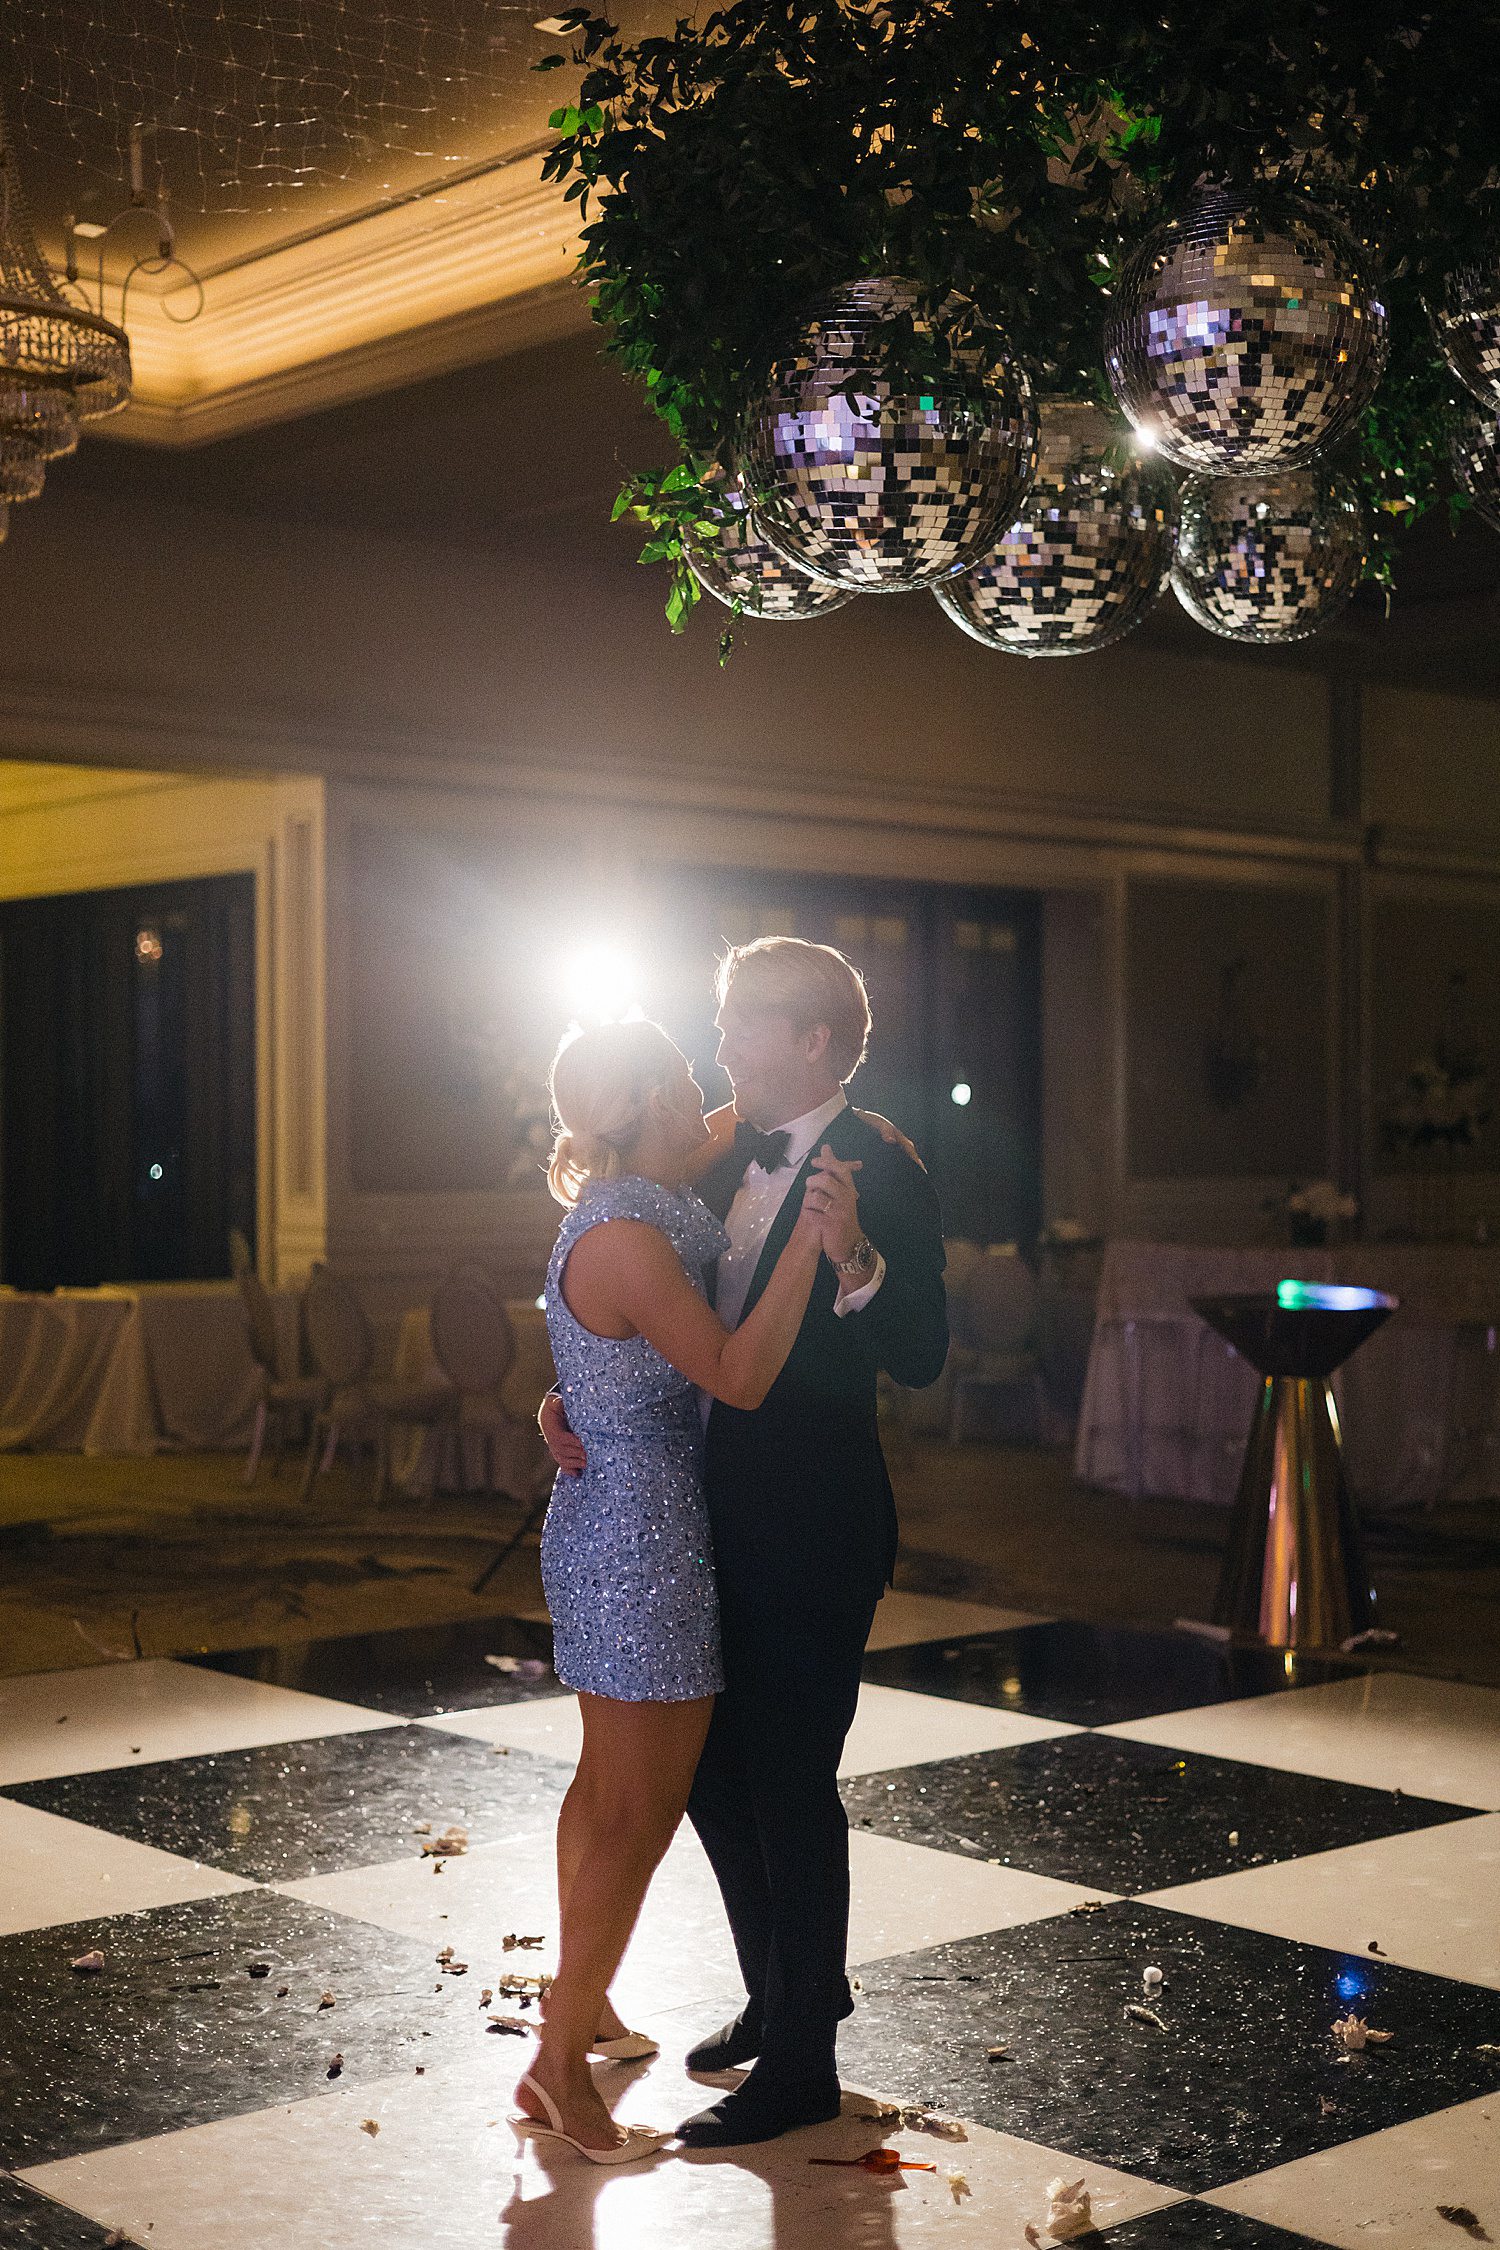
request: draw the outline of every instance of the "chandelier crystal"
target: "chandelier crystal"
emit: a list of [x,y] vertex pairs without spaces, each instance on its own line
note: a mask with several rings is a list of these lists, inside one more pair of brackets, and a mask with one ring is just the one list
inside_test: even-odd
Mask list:
[[0,106],[0,381],[31,389],[49,387],[63,391],[81,419],[94,419],[117,411],[128,403],[131,389],[130,345],[124,329],[69,300],[57,286],[39,249],[20,181],[16,150]]

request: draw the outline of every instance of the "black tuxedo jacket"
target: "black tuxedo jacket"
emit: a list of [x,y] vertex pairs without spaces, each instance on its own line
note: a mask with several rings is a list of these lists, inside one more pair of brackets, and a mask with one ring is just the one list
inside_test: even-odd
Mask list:
[[[873,1603],[892,1576],[897,1544],[896,1510],[876,1424],[876,1377],[881,1370],[905,1387],[922,1387],[938,1379],[948,1350],[942,1227],[938,1201],[927,1174],[898,1147],[888,1144],[850,1108],[837,1116],[817,1144],[863,1164],[856,1178],[861,1223],[887,1264],[882,1285],[866,1308],[840,1318],[834,1311],[838,1280],[826,1259],[820,1266],[798,1337],[783,1370],[760,1408],[745,1412],[715,1401],[706,1430],[706,1487],[721,1600],[736,1608],[793,1603],[852,1609]],[[745,1315],[753,1308],[796,1221],[815,1150],[810,1153],[770,1229],[746,1297]],[[721,1219],[727,1214],[746,1167],[731,1152],[707,1174],[698,1192]]]

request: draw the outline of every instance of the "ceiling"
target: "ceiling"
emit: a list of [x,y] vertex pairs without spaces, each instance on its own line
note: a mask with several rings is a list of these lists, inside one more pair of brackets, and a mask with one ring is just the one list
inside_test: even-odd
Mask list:
[[[101,226],[129,208],[133,138],[149,204],[164,191],[185,266],[133,279],[127,311],[135,364],[135,401],[106,434],[160,445],[196,444],[580,328],[587,317],[570,275],[577,248],[574,210],[540,176],[549,111],[569,94],[570,72],[535,74],[530,65],[561,42],[543,29],[549,0],[409,0],[388,9],[333,0],[76,0],[8,0],[0,16],[0,76],[24,186],[46,255],[61,264],[67,215]],[[154,257],[156,231],[150,214],[130,217],[103,242],[107,313],[119,317],[119,283],[133,253]],[[630,36],[669,22],[673,11],[654,0],[630,0],[613,11]]]

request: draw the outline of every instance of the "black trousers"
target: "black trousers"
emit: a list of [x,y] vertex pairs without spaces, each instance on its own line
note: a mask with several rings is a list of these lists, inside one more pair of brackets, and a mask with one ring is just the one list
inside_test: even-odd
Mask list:
[[837,1787],[837,1769],[857,1702],[861,1661],[875,1607],[777,1609],[725,1600],[720,1588],[726,1687],[717,1702],[687,1810],[713,1867],[725,1903],[754,2022],[760,2024],[762,2067],[788,2077],[815,2078],[833,2074],[837,2022],[851,2009],[845,1964],[849,1903],[848,1825]]

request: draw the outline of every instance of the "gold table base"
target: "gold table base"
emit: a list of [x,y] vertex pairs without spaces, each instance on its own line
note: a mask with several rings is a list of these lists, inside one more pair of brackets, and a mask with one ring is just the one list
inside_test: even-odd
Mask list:
[[1283,1649],[1333,1647],[1375,1623],[1375,1599],[1366,1567],[1355,1508],[1344,1472],[1336,1413],[1327,1378],[1278,1375],[1265,1377],[1246,1451],[1214,1613],[1215,1622]]

